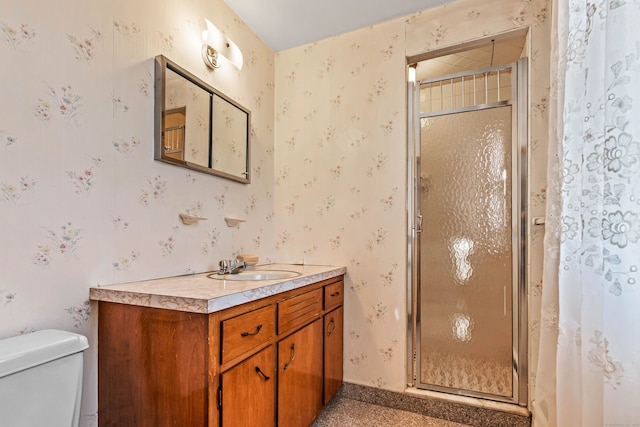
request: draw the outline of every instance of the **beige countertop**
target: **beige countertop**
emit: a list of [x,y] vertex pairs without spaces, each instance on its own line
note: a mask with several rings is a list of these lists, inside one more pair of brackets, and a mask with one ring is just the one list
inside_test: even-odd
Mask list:
[[281,264],[256,265],[254,270],[284,270],[298,272],[299,276],[287,279],[234,281],[207,277],[211,272],[97,287],[90,288],[90,300],[104,301],[198,313],[211,313],[276,294],[298,288],[323,280],[339,276],[346,273],[346,267],[335,266]]

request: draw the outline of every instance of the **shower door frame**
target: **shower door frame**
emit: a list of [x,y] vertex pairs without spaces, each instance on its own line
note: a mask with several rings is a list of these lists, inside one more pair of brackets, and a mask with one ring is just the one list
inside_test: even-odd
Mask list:
[[[413,82],[408,80],[408,164],[407,185],[408,261],[407,265],[408,289],[407,314],[408,318],[407,355],[407,386],[433,391],[517,404],[521,406],[528,406],[528,336],[527,293],[528,267],[527,246],[528,226],[527,194],[528,184],[528,66],[526,57],[511,64],[511,101],[452,109],[437,113],[420,114],[420,84],[489,72],[504,68],[500,66],[466,72]],[[422,219],[420,213],[420,184],[421,118],[499,107],[512,105],[512,190],[512,214],[512,248],[519,248],[513,251],[512,270],[512,351],[513,392],[511,398],[481,392],[431,385],[425,387],[419,382],[420,332],[420,234],[422,227]]]

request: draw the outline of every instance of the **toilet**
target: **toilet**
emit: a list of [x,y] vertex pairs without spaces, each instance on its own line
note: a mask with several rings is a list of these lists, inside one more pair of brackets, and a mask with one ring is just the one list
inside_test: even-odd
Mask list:
[[83,351],[89,346],[85,336],[59,330],[42,330],[33,333],[0,339],[0,425],[9,427],[34,427],[38,426],[59,427],[75,427],[79,424],[83,368]]

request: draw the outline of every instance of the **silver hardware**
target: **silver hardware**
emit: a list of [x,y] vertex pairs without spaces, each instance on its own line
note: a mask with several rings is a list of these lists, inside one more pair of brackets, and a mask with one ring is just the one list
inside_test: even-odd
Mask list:
[[216,272],[219,274],[238,274],[241,269],[245,267],[245,263],[243,261],[235,260],[221,260],[219,263],[219,270]]

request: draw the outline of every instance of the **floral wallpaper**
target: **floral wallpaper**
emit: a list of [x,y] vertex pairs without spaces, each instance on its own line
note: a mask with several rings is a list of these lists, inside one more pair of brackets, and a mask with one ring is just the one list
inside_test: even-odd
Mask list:
[[280,252],[299,262],[347,263],[345,334],[345,377],[347,381],[400,390],[404,383],[405,308],[405,194],[406,132],[404,27],[402,20],[395,20],[341,36],[278,53],[276,60],[276,194],[275,207],[277,217],[287,221],[277,221],[275,231],[276,242],[281,241]]
[[[530,61],[529,217],[544,217],[549,73],[549,46],[550,32],[547,16],[550,3],[546,0],[460,0],[452,3],[342,35],[276,53],[275,142],[275,202],[276,220],[274,235],[278,257],[297,262],[347,264],[345,307],[345,381],[399,391],[404,390],[406,382],[407,286],[406,174],[407,170],[405,57],[447,47],[516,29],[529,28],[527,55]],[[529,241],[529,293],[530,367],[535,366],[538,330],[544,227],[530,228]],[[535,372],[530,368],[530,384],[535,385]]]
[[[70,0],[55,3],[7,0],[0,18],[0,56],[4,65],[0,85],[0,218],[0,338],[46,328],[57,328],[87,335],[91,346],[86,355],[81,426],[97,426],[97,364],[96,307],[88,301],[88,287],[212,270],[219,260],[244,251],[258,254],[264,262],[271,260],[273,249],[273,181],[274,53],[220,0],[171,0],[164,2],[115,0],[84,3]],[[163,54],[252,111],[252,185],[245,185],[153,161],[154,56]],[[200,49],[205,17],[211,20],[243,48],[246,64],[240,73],[231,66],[210,72],[201,60]],[[188,227],[181,223],[178,213],[200,214],[209,219]],[[238,230],[226,227],[225,215],[247,219]]]
[[[346,381],[403,391],[406,377],[406,107],[405,56],[451,45],[518,28],[530,26],[531,92],[531,167],[530,216],[543,216],[545,197],[544,184],[548,74],[546,0],[464,0],[275,54],[220,0],[169,0],[165,2],[115,0],[84,3],[68,0],[50,4],[31,0],[9,0],[0,19],[0,56],[4,59],[0,111],[0,317],[0,338],[51,327],[87,334],[91,346],[86,355],[81,426],[97,425],[96,309],[88,300],[88,287],[212,270],[220,259],[251,251],[265,261],[347,265],[345,324],[345,377]],[[252,111],[252,184],[245,185],[153,161],[154,56],[163,54]],[[227,66],[210,72],[200,59],[200,35],[206,17],[240,45],[245,59],[242,71]],[[531,229],[530,268],[531,342],[535,343],[540,282],[542,229]],[[184,226],[178,219],[179,212],[209,217],[195,226]],[[225,226],[224,216],[248,219],[238,229]]]

